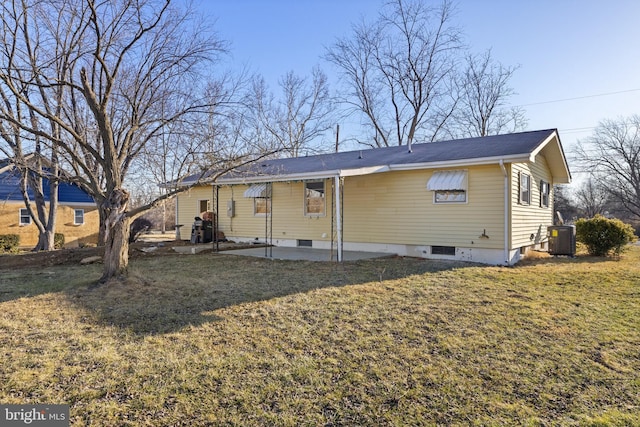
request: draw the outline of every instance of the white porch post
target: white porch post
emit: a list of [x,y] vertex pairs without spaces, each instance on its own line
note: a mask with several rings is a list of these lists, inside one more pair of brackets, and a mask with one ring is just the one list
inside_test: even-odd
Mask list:
[[336,201],[335,206],[336,211],[335,214],[336,220],[337,242],[337,262],[342,262],[342,225],[341,210],[340,187],[340,176],[336,175],[334,178],[335,198]]

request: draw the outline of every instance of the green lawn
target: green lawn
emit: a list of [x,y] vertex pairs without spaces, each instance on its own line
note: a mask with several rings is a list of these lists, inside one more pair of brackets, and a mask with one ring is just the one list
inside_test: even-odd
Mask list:
[[100,266],[64,266],[0,272],[0,403],[65,403],[71,406],[72,425],[117,426],[280,425],[285,426],[406,425],[640,425],[640,247],[634,247],[619,260],[590,258],[542,258],[510,268],[398,258],[338,264],[267,260],[210,254],[154,257],[131,262],[132,278],[90,291],[86,288],[100,277]]

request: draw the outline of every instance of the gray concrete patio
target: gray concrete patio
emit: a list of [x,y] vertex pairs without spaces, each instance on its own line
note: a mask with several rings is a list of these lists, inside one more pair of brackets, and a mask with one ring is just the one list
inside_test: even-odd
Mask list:
[[[254,248],[231,250],[227,250],[221,253],[227,255],[233,255],[246,256],[284,260],[332,261],[331,250],[311,248],[291,247],[258,247]],[[379,258],[394,256],[394,254],[373,252],[347,251],[343,251],[343,261],[349,261]],[[337,260],[335,250],[333,256],[333,261]]]

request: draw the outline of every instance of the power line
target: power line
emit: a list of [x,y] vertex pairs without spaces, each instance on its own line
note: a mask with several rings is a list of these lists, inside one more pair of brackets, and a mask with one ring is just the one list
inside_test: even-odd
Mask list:
[[590,131],[596,128],[597,127],[584,127],[580,128],[562,129],[560,129],[558,130],[562,132],[562,134],[573,133],[581,133]]
[[547,104],[561,102],[583,99],[585,99],[613,95],[632,92],[640,91],[640,88],[636,89],[632,89],[620,91],[604,93],[577,97],[561,99],[548,101],[537,102],[525,104],[518,105],[517,107],[523,107],[530,106]]

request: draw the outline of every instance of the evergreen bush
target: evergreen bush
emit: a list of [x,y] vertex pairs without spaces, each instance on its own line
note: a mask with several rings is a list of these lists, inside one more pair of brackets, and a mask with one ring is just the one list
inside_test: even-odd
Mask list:
[[0,235],[0,253],[8,253],[17,251],[20,243],[20,236],[16,234],[8,234],[4,235]]
[[589,219],[581,218],[576,221],[576,239],[585,245],[589,254],[595,256],[619,255],[626,249],[626,245],[635,240],[634,230],[631,225],[625,223],[618,219],[610,219],[600,215],[594,217]]
[[54,248],[56,249],[60,249],[64,246],[65,242],[65,239],[64,234],[60,233],[55,233],[54,236]]

